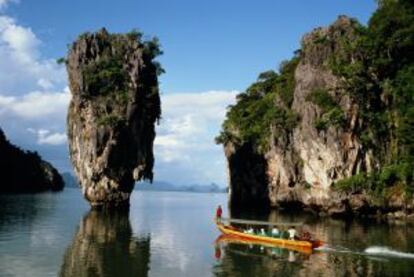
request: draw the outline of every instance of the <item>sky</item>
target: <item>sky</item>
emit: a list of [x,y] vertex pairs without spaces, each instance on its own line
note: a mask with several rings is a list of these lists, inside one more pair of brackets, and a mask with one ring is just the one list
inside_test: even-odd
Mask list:
[[235,96],[255,81],[258,74],[263,71],[277,68],[282,61],[291,58],[294,51],[300,47],[300,39],[306,33],[319,26],[329,25],[340,15],[344,14],[355,18],[365,24],[376,7],[375,0],[291,0],[287,1],[263,0],[252,1],[234,0],[211,0],[207,1],[185,0],[153,0],[149,1],[133,0],[0,0],[0,125],[11,142],[25,149],[37,151],[61,171],[72,171],[67,150],[67,139],[65,134],[66,114],[70,96],[65,68],[55,62],[57,58],[65,56],[68,47],[80,33],[106,28],[111,32],[126,32],[138,27],[148,39],[156,35],[160,40],[164,54],[159,59],[166,71],[160,78],[160,83],[163,119],[157,129],[155,144],[155,180],[166,181],[179,185],[216,183],[222,186],[226,185],[226,165],[222,147],[214,144],[214,138],[218,133],[228,105],[234,104]]

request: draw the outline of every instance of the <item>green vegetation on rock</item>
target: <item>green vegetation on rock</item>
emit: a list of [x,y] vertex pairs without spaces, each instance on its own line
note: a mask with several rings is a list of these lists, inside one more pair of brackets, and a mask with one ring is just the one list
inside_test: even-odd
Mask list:
[[297,114],[292,111],[290,107],[293,100],[293,94],[295,85],[294,72],[299,61],[299,57],[295,57],[289,61],[282,62],[278,73],[272,70],[261,73],[258,77],[257,82],[253,83],[245,92],[238,95],[236,104],[229,107],[226,120],[223,124],[221,134],[216,138],[216,142],[223,144],[230,142],[241,144],[247,142],[251,142],[256,148],[258,152],[263,152],[267,150],[269,146],[269,142],[272,134],[276,137],[288,130],[292,130],[296,125],[299,119]]
[[[340,129],[337,133],[345,135],[339,145],[345,145],[347,141],[354,141],[358,147],[357,151],[366,158],[360,167],[356,168],[352,177],[336,182],[333,187],[339,190],[352,191],[362,191],[384,196],[396,187],[401,188],[406,192],[414,191],[413,173],[414,169],[414,2],[409,0],[380,0],[376,10],[366,26],[346,17],[341,17],[332,25],[326,28],[319,28],[303,38],[302,49],[296,51],[296,56],[288,62],[283,63],[278,73],[274,71],[268,71],[260,74],[257,81],[237,97],[237,104],[230,106],[220,134],[216,141],[225,145],[231,143],[239,146],[248,143],[253,146],[257,152],[264,153],[270,149],[271,143],[275,143],[279,149],[286,150],[293,145],[285,142],[291,138],[300,117],[292,111],[293,93],[295,89],[295,70],[298,64],[303,65],[302,71],[298,72],[303,82],[297,91],[307,93],[309,89],[315,88],[304,99],[316,105],[320,111],[309,120],[317,130]],[[332,72],[338,78],[326,79]],[[326,139],[330,135],[320,134],[318,138]],[[311,134],[302,133],[304,137],[312,138]],[[322,76],[312,76],[316,72],[320,72]],[[344,146],[344,151],[351,151]],[[274,141],[281,137],[286,139]]]
[[81,34],[71,45],[65,61],[70,89],[72,95],[68,110],[67,123],[69,154],[85,198],[94,206],[125,207],[129,205],[129,198],[136,181],[143,180],[153,181],[155,125],[161,116],[161,102],[158,85],[158,77],[163,71],[156,59],[162,53],[157,39],[144,40],[142,33],[136,30],[126,33],[110,33],[103,28],[97,32]]
[[322,88],[318,88],[313,91],[308,95],[307,94],[306,100],[311,102],[315,104],[320,108],[322,112],[322,116],[315,121],[315,128],[318,130],[324,130],[333,125],[334,126],[339,127],[343,125],[345,120],[345,116],[341,108],[335,100],[329,93],[326,89]]
[[392,164],[384,167],[380,170],[369,173],[360,173],[339,181],[333,185],[334,189],[350,193],[365,192],[374,196],[386,198],[395,188],[397,185],[402,190],[406,197],[411,197],[413,192],[413,186],[412,186],[414,174],[412,164],[406,162],[398,164]]
[[[128,71],[128,59],[131,49],[125,45],[134,45],[133,47],[141,48],[143,55],[142,59],[144,59],[148,69],[143,71],[141,78],[149,80],[141,83],[145,84],[154,84],[150,87],[138,87],[145,91],[148,98],[158,94],[158,84],[156,77],[165,72],[158,61],[154,60],[162,53],[158,39],[156,38],[144,41],[142,40],[143,34],[135,29],[125,34],[110,34],[104,28],[100,32],[93,34],[88,32],[80,35],[79,39],[91,37],[96,37],[101,53],[97,56],[90,59],[81,69],[84,89],[89,94],[84,96],[91,98],[99,98],[99,103],[98,124],[114,126],[125,121],[125,109],[129,101],[133,101],[130,97],[130,92],[137,89],[131,81],[131,77]],[[158,111],[156,116],[158,120],[161,113],[161,107],[148,107],[149,110],[154,110]],[[59,63],[67,63],[64,58],[58,60]]]
[[123,67],[122,59],[117,55],[107,56],[101,58],[94,62],[88,64],[84,70],[84,79],[85,85],[92,93],[96,93],[98,95],[106,95],[110,93],[114,94],[123,93],[128,89],[128,74]]
[[116,115],[106,115],[99,118],[98,123],[100,125],[114,127],[118,124],[119,124],[125,121],[120,117]]
[[61,175],[58,172],[52,165],[41,158],[37,152],[27,151],[23,150],[9,142],[1,128],[0,129],[0,176],[2,177],[2,181],[0,185],[0,194],[7,193],[31,193],[47,191],[59,191],[63,189],[64,185]]
[[[379,2],[379,7],[370,20],[367,27],[360,25],[357,29],[357,40],[343,42],[343,54],[331,57],[331,67],[334,73],[343,79],[342,85],[345,90],[359,106],[362,125],[359,130],[360,138],[365,147],[373,149],[380,158],[381,167],[376,169],[370,176],[371,182],[364,181],[365,185],[371,183],[375,188],[397,183],[403,183],[411,191],[414,187],[412,173],[414,169],[414,21],[414,2],[406,0],[385,0]],[[339,188],[358,184],[359,177],[353,176],[348,180],[344,180],[338,183]],[[386,179],[386,176],[400,176],[397,178]]]

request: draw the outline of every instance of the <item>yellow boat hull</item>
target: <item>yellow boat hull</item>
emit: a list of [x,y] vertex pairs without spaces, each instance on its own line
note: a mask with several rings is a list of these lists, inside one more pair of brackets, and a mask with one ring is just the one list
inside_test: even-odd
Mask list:
[[[244,243],[262,244],[266,246],[271,246],[278,247],[310,254],[315,246],[315,245],[308,241],[290,240],[268,237],[260,236],[252,234],[248,234],[241,232],[236,229],[229,226],[226,226],[220,223],[217,223],[217,226],[220,232],[227,236],[221,239],[237,241]],[[319,242],[316,247],[321,245]]]

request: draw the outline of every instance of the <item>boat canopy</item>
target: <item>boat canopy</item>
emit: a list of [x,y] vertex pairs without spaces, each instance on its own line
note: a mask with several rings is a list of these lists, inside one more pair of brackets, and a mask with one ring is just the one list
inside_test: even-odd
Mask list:
[[243,219],[229,218],[221,218],[221,221],[224,222],[240,224],[253,225],[259,225],[264,226],[262,225],[273,226],[288,226],[288,227],[292,226],[299,227],[297,226],[301,226],[304,224],[301,222],[294,222],[296,223],[290,222],[270,222],[266,221],[250,220]]

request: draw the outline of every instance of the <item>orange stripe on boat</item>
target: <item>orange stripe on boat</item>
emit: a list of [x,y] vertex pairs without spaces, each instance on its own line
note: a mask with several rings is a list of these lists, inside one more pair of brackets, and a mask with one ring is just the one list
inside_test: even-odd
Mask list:
[[315,244],[308,241],[290,240],[270,237],[265,237],[252,234],[248,234],[241,232],[237,229],[231,226],[226,226],[220,223],[216,223],[219,230],[224,234],[233,237],[227,239],[239,240],[245,242],[264,244],[271,246],[274,246],[299,251],[299,252],[312,253],[312,249],[320,246],[323,243],[319,241]]

